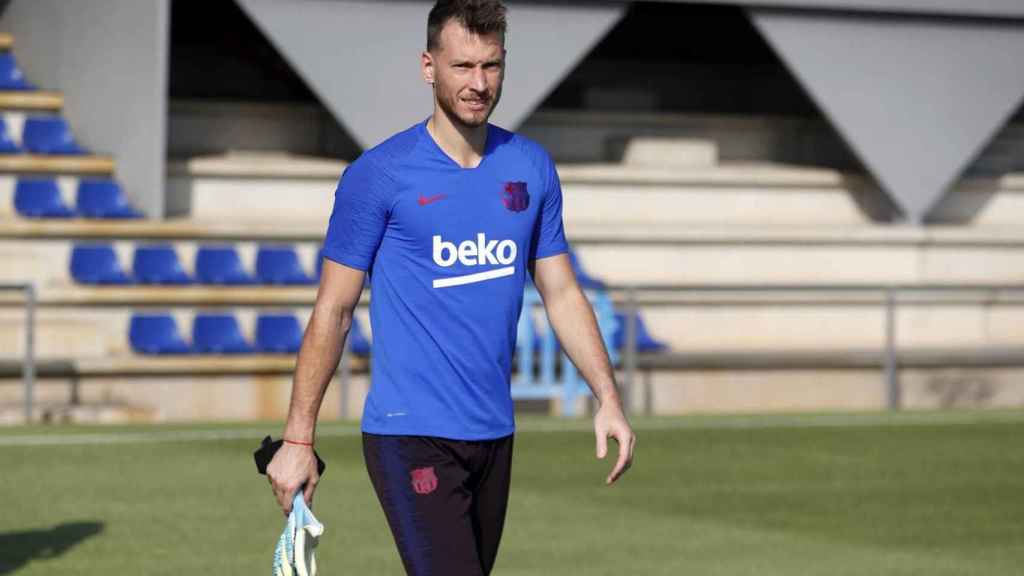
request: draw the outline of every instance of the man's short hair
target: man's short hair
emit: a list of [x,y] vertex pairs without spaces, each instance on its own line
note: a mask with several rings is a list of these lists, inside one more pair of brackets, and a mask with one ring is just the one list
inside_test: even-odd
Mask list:
[[470,32],[477,35],[485,35],[495,33],[504,36],[507,27],[506,18],[506,8],[501,0],[438,0],[429,13],[427,31],[427,50],[432,51],[439,46],[441,30],[451,20],[455,20]]

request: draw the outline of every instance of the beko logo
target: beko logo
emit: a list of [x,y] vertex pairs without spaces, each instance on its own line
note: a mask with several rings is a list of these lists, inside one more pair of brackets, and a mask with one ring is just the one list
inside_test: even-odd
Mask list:
[[440,288],[474,283],[512,275],[514,275],[514,264],[519,249],[513,240],[492,240],[488,241],[484,233],[478,233],[475,240],[464,240],[457,245],[453,242],[445,241],[439,234],[432,237],[432,260],[439,266],[447,268],[459,263],[468,266],[505,265],[505,267],[462,276],[434,279],[433,288]]

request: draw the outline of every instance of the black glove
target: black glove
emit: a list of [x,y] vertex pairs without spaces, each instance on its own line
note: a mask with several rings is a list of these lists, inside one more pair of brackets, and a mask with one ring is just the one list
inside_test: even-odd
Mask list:
[[[283,445],[283,440],[279,440],[273,441],[270,436],[266,436],[263,440],[259,449],[254,452],[254,458],[258,473],[265,475],[268,466],[277,450]],[[317,461],[317,465],[318,475],[322,476],[326,467],[325,463],[314,450],[314,455]]]

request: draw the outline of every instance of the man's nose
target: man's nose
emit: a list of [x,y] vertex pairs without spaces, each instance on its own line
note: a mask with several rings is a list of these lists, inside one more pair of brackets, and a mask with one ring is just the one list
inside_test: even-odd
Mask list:
[[474,68],[470,80],[470,88],[478,92],[485,92],[487,88],[486,76],[482,68],[478,67]]

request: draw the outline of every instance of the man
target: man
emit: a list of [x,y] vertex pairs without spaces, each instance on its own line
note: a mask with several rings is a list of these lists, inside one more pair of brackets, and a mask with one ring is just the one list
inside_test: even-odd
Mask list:
[[552,160],[538,144],[486,123],[501,96],[505,59],[505,9],[499,0],[440,0],[429,14],[427,50],[421,55],[423,79],[434,89],[433,116],[366,152],[345,171],[339,184],[324,246],[325,260],[320,288],[299,355],[283,446],[267,469],[277,499],[287,514],[293,494],[304,485],[306,502],[311,501],[318,480],[312,448],[316,419],[325,389],[335,369],[366,274],[372,287],[371,316],[374,338],[371,386],[362,421],[364,455],[368,470],[408,574],[462,576],[489,574],[494,563],[504,522],[509,485],[514,423],[509,387],[516,332],[527,274],[531,273],[562,346],[579,369],[600,404],[594,418],[598,458],[605,458],[609,436],[619,444],[619,457],[605,483],[613,484],[631,465],[635,437],[623,413],[610,366],[591,307],[576,282],[568,258],[561,217],[561,188]]

